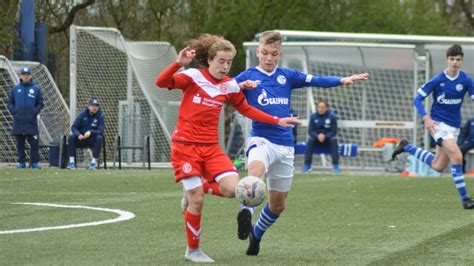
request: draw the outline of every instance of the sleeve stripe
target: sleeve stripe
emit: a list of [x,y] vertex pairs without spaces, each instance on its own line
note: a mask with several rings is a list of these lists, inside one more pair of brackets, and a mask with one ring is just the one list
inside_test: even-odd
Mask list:
[[421,96],[426,97],[427,95],[421,88],[417,90],[417,94],[418,92]]
[[313,77],[313,75],[310,74],[306,75],[305,83],[306,82],[307,83],[311,82],[311,81]]

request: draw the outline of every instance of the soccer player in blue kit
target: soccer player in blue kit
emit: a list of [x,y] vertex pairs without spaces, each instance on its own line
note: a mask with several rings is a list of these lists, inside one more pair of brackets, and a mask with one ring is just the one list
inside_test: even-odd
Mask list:
[[[430,132],[437,144],[436,148],[435,155],[410,143],[406,139],[402,140],[392,154],[392,161],[399,154],[407,152],[413,155],[436,171],[443,171],[451,161],[451,173],[456,187],[459,193],[462,205],[464,209],[474,209],[474,201],[469,198],[462,169],[462,153],[456,142],[461,124],[461,108],[465,94],[468,92],[472,100],[474,100],[474,91],[472,80],[467,74],[460,70],[463,60],[464,53],[460,45],[455,44],[448,48],[446,55],[447,69],[436,76],[418,89],[417,93],[414,99],[414,104],[417,110],[424,122],[426,130]],[[424,99],[431,93],[433,94],[433,102],[430,116],[425,110],[423,104]]]
[[[237,217],[238,225],[238,238],[242,240],[249,238],[249,246],[247,250],[247,255],[258,255],[260,247],[260,242],[264,233],[278,218],[285,208],[285,203],[291,184],[294,171],[294,147],[292,130],[277,126],[253,121],[251,135],[247,143],[248,169],[248,174],[263,179],[266,175],[269,194],[269,201],[263,208],[256,224],[252,226],[252,216],[254,209],[249,207],[243,206]],[[279,32],[273,31],[262,32],[256,54],[260,63],[257,67],[251,68],[239,74],[235,79],[239,82],[250,80],[257,82],[257,88],[250,90],[245,90],[244,93],[249,104],[269,114],[281,117],[287,117],[290,113],[290,102],[292,89],[306,87],[322,87],[326,88],[353,84],[356,80],[368,80],[368,73],[359,74],[348,77],[320,77],[308,74],[304,74],[294,70],[277,67],[281,54],[282,41]]]

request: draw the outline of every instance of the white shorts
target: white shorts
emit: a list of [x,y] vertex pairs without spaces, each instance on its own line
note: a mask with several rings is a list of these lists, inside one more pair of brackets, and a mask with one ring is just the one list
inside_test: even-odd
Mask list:
[[247,153],[248,159],[247,166],[253,161],[260,161],[264,163],[266,169],[267,183],[268,189],[273,191],[286,192],[290,190],[293,174],[294,176],[294,147],[279,145],[273,143],[262,137],[249,137],[247,144]]
[[438,122],[434,127],[434,134],[432,131],[431,134],[432,136],[436,142],[437,143],[439,143],[439,139],[452,139],[457,140],[457,139],[459,135],[459,128],[456,128],[448,125],[443,122]]

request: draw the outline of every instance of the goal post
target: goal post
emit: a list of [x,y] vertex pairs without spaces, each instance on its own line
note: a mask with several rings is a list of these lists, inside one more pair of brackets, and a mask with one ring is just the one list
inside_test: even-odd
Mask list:
[[[85,108],[88,98],[97,97],[101,103],[100,107],[105,116],[106,130],[105,130],[109,161],[112,157],[115,137],[120,133],[123,146],[143,147],[144,136],[149,136],[151,144],[151,158],[153,162],[170,162],[170,136],[177,120],[179,104],[181,100],[181,92],[176,90],[169,90],[157,88],[154,81],[157,75],[176,59],[177,53],[173,46],[166,42],[138,42],[126,40],[116,28],[85,27],[71,26],[70,54],[71,74],[70,91],[71,121]],[[129,164],[141,159],[141,151],[135,150],[126,152],[125,159]],[[123,114],[127,117],[118,117]]]

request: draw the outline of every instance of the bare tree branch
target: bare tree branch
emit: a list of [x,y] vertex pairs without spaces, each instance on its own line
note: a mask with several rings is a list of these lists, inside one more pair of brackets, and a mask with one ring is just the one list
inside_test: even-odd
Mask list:
[[49,28],[49,33],[54,34],[52,33],[57,33],[66,31],[69,27],[74,21],[74,20],[76,13],[85,8],[95,3],[95,0],[88,0],[85,2],[74,6],[68,14],[66,20],[60,25]]
[[473,4],[472,0],[460,0],[460,4],[465,15],[467,20],[471,27],[471,30],[474,30],[474,20],[472,12]]

